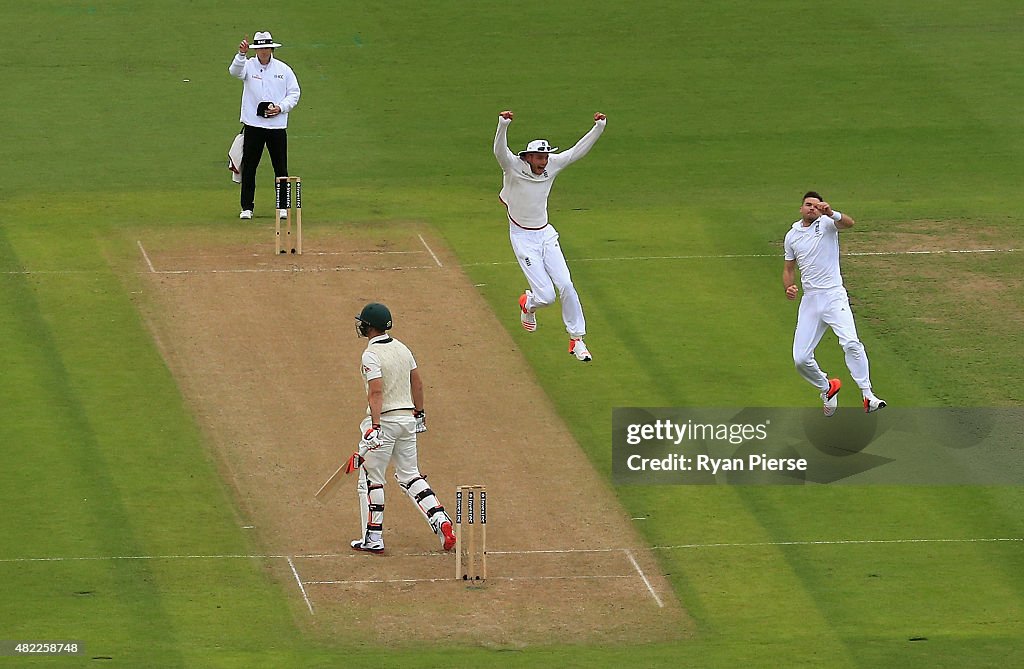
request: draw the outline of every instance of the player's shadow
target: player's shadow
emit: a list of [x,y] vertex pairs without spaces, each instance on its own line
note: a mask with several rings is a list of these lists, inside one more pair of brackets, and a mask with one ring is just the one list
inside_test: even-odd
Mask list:
[[804,433],[809,443],[822,453],[834,457],[848,457],[859,453],[871,443],[885,432],[887,428],[880,425],[877,413],[865,414],[863,410],[850,407],[839,408],[833,416],[827,419],[822,416],[820,410],[806,410],[802,416],[802,425]]

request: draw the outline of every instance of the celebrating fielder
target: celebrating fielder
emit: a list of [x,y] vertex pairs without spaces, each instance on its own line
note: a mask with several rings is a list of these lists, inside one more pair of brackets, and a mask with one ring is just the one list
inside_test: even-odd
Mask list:
[[503,186],[498,197],[506,207],[509,223],[511,244],[530,288],[519,297],[521,325],[529,332],[535,331],[537,324],[535,310],[555,303],[556,295],[561,299],[563,320],[569,336],[569,353],[585,363],[593,359],[583,340],[586,330],[583,310],[558,241],[559,234],[548,221],[547,203],[554,179],[564,168],[586,155],[603,132],[607,117],[601,113],[594,114],[595,126],[571,148],[560,153],[544,139],[533,140],[517,155],[508,150],[507,129],[513,118],[513,111],[500,112],[493,148],[495,156],[503,171]]
[[887,403],[874,395],[871,387],[867,354],[858,336],[846,289],[840,272],[839,231],[852,228],[855,222],[851,217],[834,210],[816,191],[805,193],[800,211],[801,219],[793,224],[784,239],[785,260],[782,279],[787,299],[796,300],[799,290],[795,282],[795,272],[798,267],[804,294],[800,301],[793,345],[793,358],[799,374],[820,391],[825,416],[832,416],[836,411],[841,383],[838,378],[829,379],[815,360],[814,351],[829,326],[835,333],[845,353],[845,360],[852,377],[862,391],[864,410],[869,413],[885,407]]
[[418,468],[417,433],[426,431],[423,384],[413,355],[405,345],[387,334],[392,325],[391,311],[383,304],[369,303],[356,318],[358,335],[370,339],[361,359],[361,372],[366,387],[368,404],[367,415],[360,425],[362,436],[359,449],[349,462],[349,470],[359,467],[358,489],[363,533],[362,538],[350,542],[354,550],[383,554],[384,544],[382,535],[385,503],[384,478],[389,461],[395,460],[395,478],[427,521],[446,551],[451,550],[456,541],[450,518]]

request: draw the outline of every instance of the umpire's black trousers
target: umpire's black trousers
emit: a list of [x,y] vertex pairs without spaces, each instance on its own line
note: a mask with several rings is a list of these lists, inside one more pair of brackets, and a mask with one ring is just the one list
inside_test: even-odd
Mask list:
[[[276,177],[288,176],[287,155],[287,129],[269,129],[245,125],[243,133],[243,146],[240,205],[242,210],[254,210],[256,172],[263,153],[264,145],[268,148],[274,172]],[[282,188],[280,196],[281,200],[276,204],[277,208],[285,208],[285,189]]]

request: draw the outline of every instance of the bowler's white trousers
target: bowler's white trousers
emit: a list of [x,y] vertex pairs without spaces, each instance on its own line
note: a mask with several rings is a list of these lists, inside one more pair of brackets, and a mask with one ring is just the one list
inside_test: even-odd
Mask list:
[[814,356],[814,351],[828,327],[832,329],[845,353],[845,361],[855,383],[863,390],[870,390],[869,364],[865,349],[859,340],[847,292],[843,286],[828,290],[805,292],[801,299],[793,345],[793,360],[800,375],[822,392],[829,388],[828,378],[819,366]]
[[557,296],[561,300],[563,321],[570,337],[583,337],[586,333],[585,317],[577,292],[572,282],[567,264],[558,241],[558,232],[550,224],[538,230],[527,230],[510,223],[510,241],[520,266],[529,284],[533,297],[527,301],[526,308],[531,311],[554,304]]

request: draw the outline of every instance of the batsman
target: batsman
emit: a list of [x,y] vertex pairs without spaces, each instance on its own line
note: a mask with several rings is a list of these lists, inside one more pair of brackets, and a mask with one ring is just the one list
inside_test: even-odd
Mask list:
[[346,468],[347,473],[359,469],[358,489],[363,536],[350,544],[354,550],[380,554],[384,552],[383,536],[385,501],[385,476],[388,465],[393,459],[398,483],[417,507],[439,539],[444,550],[449,551],[455,546],[456,540],[450,517],[418,468],[417,434],[426,431],[423,384],[413,355],[406,345],[390,336],[387,331],[392,328],[392,314],[386,305],[369,302],[356,317],[357,334],[369,340],[361,359],[361,373],[367,393],[367,415],[360,425],[361,437],[358,452],[352,455]]

